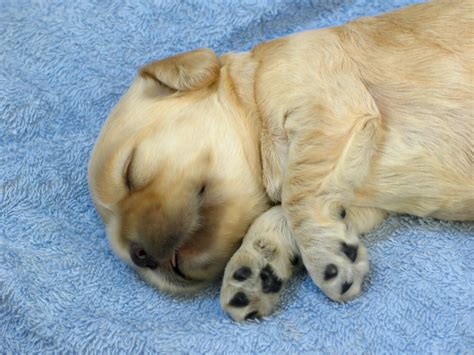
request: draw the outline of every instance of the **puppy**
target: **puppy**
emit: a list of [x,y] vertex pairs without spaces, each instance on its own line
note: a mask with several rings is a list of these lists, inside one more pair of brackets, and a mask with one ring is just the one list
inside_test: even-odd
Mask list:
[[393,211],[450,220],[474,220],[473,138],[474,77],[473,0],[421,3],[381,16],[358,19],[343,26],[304,32],[257,45],[250,52],[225,54],[219,57],[210,49],[199,49],[144,65],[124,97],[112,111],[99,136],[89,164],[89,184],[97,209],[106,225],[108,239],[115,252],[154,286],[173,293],[195,291],[225,271],[220,303],[235,321],[268,315],[275,309],[281,289],[301,259],[312,280],[334,301],[346,301],[358,295],[369,268],[368,255],[358,236],[371,230]]

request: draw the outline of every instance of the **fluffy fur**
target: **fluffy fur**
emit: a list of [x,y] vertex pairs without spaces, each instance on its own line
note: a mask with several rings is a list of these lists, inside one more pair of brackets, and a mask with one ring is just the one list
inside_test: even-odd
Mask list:
[[[390,211],[453,220],[474,220],[473,143],[473,80],[472,1],[438,2],[416,5],[385,15],[361,19],[339,27],[305,32],[263,43],[246,53],[230,53],[218,58],[211,50],[201,49],[152,63],[142,69],[130,89],[111,114],[98,139],[89,167],[89,183],[98,209],[106,223],[108,236],[114,251],[133,266],[129,246],[137,244],[160,265],[155,269],[136,267],[144,277],[162,289],[175,292],[194,290],[222,272],[227,262],[221,296],[221,304],[237,321],[250,316],[270,314],[277,302],[279,291],[267,293],[262,285],[269,276],[274,285],[284,284],[291,274],[291,261],[299,255],[313,280],[332,300],[345,301],[358,295],[368,268],[367,254],[358,235],[373,229]],[[245,265],[253,275],[241,280],[233,275]],[[169,266],[175,252],[179,257],[180,276]],[[255,220],[240,249],[236,252],[248,227]],[[247,296],[236,306],[237,294]]]

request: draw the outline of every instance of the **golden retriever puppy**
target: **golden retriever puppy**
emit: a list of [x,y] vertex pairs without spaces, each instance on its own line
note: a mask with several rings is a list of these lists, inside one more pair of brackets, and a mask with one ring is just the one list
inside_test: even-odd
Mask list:
[[309,31],[263,43],[245,53],[231,53],[218,57],[211,49],[200,49],[150,63],[142,68],[128,91],[113,110],[99,136],[89,164],[89,186],[99,212],[104,221],[112,249],[151,283],[168,292],[188,292],[199,288],[225,271],[221,293],[221,305],[236,321],[270,314],[277,304],[280,292],[300,258],[312,279],[330,299],[343,302],[357,296],[369,267],[368,255],[358,236],[371,230],[392,211],[452,220],[474,220],[473,136],[474,78],[473,0],[421,3],[381,16],[362,18],[339,27]]

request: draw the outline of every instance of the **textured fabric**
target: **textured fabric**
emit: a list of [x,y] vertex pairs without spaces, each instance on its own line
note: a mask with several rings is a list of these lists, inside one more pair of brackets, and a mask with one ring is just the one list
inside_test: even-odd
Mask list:
[[113,255],[107,244],[103,227],[92,205],[86,182],[86,165],[95,139],[109,111],[130,84],[139,65],[151,60],[196,47],[209,46],[219,52],[248,49],[257,42],[296,31],[341,23],[357,16],[374,14],[407,4],[410,0],[381,1],[355,0],[150,1],[140,0],[119,2],[96,0],[35,1],[1,0],[0,9],[0,352],[26,353],[56,351],[85,352],[240,353],[298,353],[305,352],[344,353],[424,352],[449,353],[474,351],[474,309],[473,224],[422,220],[406,216],[391,217],[378,229],[364,238],[371,256],[372,267],[363,296],[343,306],[329,301],[304,274],[297,275],[283,295],[282,305],[276,314],[261,322],[238,324],[231,321],[219,307],[219,285],[213,285],[195,298],[172,298],[150,287]]

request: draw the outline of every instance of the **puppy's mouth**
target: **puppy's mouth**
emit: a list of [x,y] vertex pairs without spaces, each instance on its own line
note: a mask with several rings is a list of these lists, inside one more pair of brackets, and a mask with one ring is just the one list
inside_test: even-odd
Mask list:
[[179,251],[175,250],[172,257],[170,261],[171,267],[171,268],[175,274],[184,279],[190,281],[190,280],[181,270],[179,266]]

